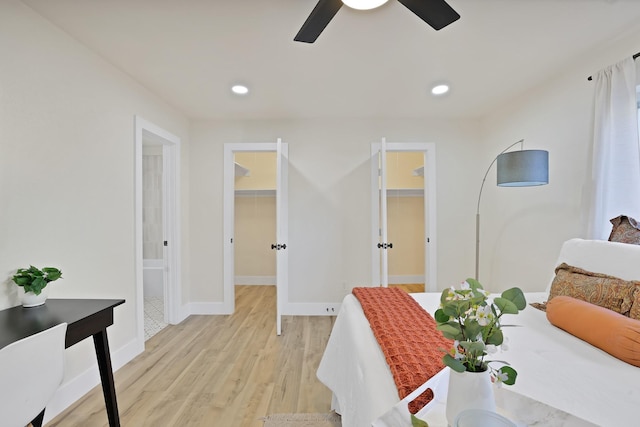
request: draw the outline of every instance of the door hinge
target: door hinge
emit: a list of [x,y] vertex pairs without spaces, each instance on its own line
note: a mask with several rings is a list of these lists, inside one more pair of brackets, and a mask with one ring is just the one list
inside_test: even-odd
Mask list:
[[168,246],[168,242],[166,239],[163,243],[163,244],[166,248]]

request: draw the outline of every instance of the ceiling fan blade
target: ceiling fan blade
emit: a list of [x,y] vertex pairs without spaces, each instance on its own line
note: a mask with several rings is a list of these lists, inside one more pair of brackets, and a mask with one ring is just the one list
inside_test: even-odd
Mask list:
[[294,41],[313,43],[335,15],[343,4],[341,0],[319,0],[309,16],[295,37]]
[[459,19],[460,15],[444,0],[397,0],[402,4],[427,23],[436,30],[439,30]]

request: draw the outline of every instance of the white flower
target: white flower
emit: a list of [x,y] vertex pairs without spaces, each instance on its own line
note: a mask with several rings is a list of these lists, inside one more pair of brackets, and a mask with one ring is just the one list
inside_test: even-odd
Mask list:
[[497,387],[501,387],[502,383],[507,380],[509,379],[508,374],[500,371],[496,371],[495,374],[495,382],[497,386]]
[[447,301],[453,301],[458,299],[455,290],[455,289],[452,285],[448,291],[446,298]]
[[486,326],[492,321],[494,316],[489,305],[483,307],[479,307],[476,309],[476,313],[475,315],[480,326]]
[[465,282],[462,282],[461,287],[460,285],[461,290],[469,290],[471,289],[470,285],[467,281],[463,281]]

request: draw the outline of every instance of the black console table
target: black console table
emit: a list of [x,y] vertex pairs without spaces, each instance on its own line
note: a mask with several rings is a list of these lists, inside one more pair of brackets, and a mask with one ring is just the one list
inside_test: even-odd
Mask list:
[[93,335],[94,343],[109,423],[111,427],[120,427],[115,389],[106,328],[113,324],[113,307],[123,304],[126,300],[82,299],[48,299],[44,305],[30,308],[19,306],[0,311],[0,348],[19,340],[47,329],[61,323],[68,323],[64,348],[67,348]]

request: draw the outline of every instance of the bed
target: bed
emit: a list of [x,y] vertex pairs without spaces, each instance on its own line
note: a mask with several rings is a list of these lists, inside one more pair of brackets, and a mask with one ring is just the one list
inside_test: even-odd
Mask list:
[[[640,368],[626,363],[550,324],[544,312],[530,306],[516,316],[504,316],[503,325],[515,325],[503,329],[509,340],[509,349],[504,356],[519,372],[517,383],[501,393],[520,397],[531,402],[538,402],[572,416],[572,420],[557,424],[616,426],[640,424],[637,414],[640,403]],[[332,407],[341,414],[344,427],[379,426],[401,427],[400,420],[409,420],[405,401],[401,401],[388,366],[359,303],[353,295],[346,295],[342,305],[316,375],[333,393]],[[562,245],[557,264],[565,263],[587,270],[601,272],[627,280],[640,280],[640,246],[609,242],[572,239]],[[439,303],[439,293],[419,293],[411,295],[428,313],[434,313]],[[444,370],[423,387],[430,386],[436,394],[432,405],[444,404],[438,389],[446,381],[440,381],[448,374]],[[548,297],[551,282],[545,291],[526,294],[528,303],[545,301]],[[430,411],[429,404],[418,415]]]

